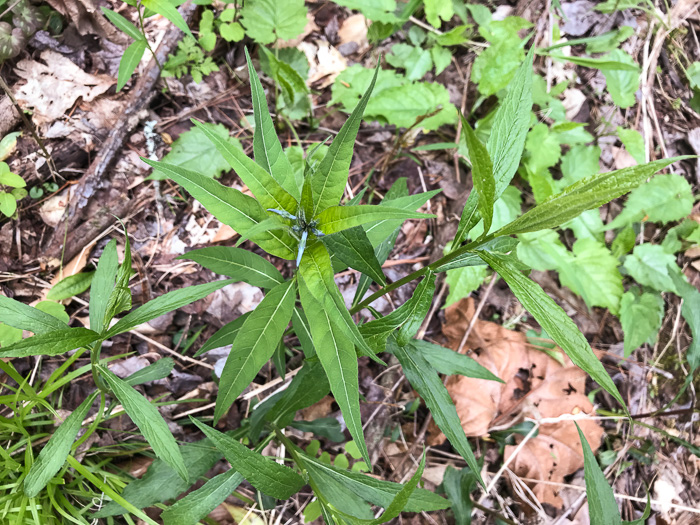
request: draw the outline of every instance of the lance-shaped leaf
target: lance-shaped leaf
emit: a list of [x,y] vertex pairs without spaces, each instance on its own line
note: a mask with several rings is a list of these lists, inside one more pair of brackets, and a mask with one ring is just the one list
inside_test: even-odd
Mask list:
[[[265,209],[253,198],[243,194],[238,190],[225,186],[209,177],[205,177],[195,172],[169,164],[142,159],[147,164],[160,171],[183,187],[211,213],[222,223],[232,227],[237,232],[243,234],[260,222],[266,220],[269,216]],[[296,256],[296,243],[292,237],[285,233],[270,231],[267,238],[257,238],[256,243],[267,252],[279,257],[292,261]]]
[[236,281],[233,279],[227,279],[180,289],[164,294],[148,302],[125,316],[116,323],[103,337],[105,340],[109,338],[132,329],[139,325],[172,311],[201,299],[213,292]]
[[377,352],[385,351],[386,341],[390,334],[397,330],[397,342],[402,346],[408,343],[420,327],[431,306],[435,285],[435,276],[434,272],[429,272],[418,285],[409,299],[402,305],[389,314],[383,317],[364,324],[359,327],[360,332]]
[[380,68],[378,64],[371,82],[367,90],[333,141],[326,154],[311,178],[311,186],[313,198],[313,217],[331,206],[338,205],[342,197],[348,179],[350,166],[353,154],[355,141],[362,117],[374,86]]
[[[519,243],[518,239],[511,237],[497,237],[479,245],[478,250],[497,253],[506,256],[510,255],[516,248]],[[435,269],[436,273],[447,271],[453,269],[471,266],[480,266],[485,264],[476,252],[468,251]]]
[[595,355],[586,339],[566,313],[544,292],[540,286],[521,273],[513,263],[499,255],[493,253],[479,252],[482,259],[502,277],[526,310],[530,312],[555,343],[568,355],[572,362],[587,373],[626,408],[624,401],[617,388],[601,363]]
[[89,288],[95,272],[82,272],[64,278],[51,288],[47,295],[47,299],[55,301],[59,301],[67,299],[80,294]]
[[439,373],[447,375],[453,375],[458,374],[467,377],[497,381],[502,383],[504,382],[487,369],[470,357],[447,348],[421,340],[415,340],[411,342],[411,347],[421,354]]
[[161,15],[170,21],[188,36],[193,37],[193,36],[188,27],[186,22],[173,3],[166,0],[143,0],[143,6]]
[[363,205],[355,206],[333,206],[326,209],[318,215],[319,226],[318,227],[324,234],[329,235],[346,229],[380,220],[395,219],[403,220],[410,219],[421,219],[434,218],[435,215],[410,212],[402,209],[387,206]]
[[214,417],[216,422],[222,416],[240,394],[249,384],[273,354],[291,318],[294,306],[295,294],[294,280],[290,280],[279,284],[271,290],[257,307],[247,318],[235,339],[221,376]]
[[270,216],[251,228],[244,234],[240,237],[236,244],[236,248],[244,242],[250,239],[254,241],[261,236],[263,237],[270,232],[274,231],[278,232],[282,231],[283,232],[290,228],[284,223],[281,220],[278,216]]
[[209,269],[218,274],[228,276],[255,286],[270,289],[284,280],[278,269],[264,258],[247,250],[230,247],[216,246],[193,250],[176,258],[195,261],[202,266]]
[[173,468],[183,480],[188,481],[188,472],[176,441],[159,412],[151,403],[125,381],[119,378],[107,368],[99,366],[99,372],[123,407],[126,412],[139,429],[146,440],[151,446],[155,454]]
[[300,490],[305,484],[304,479],[291,469],[261,455],[251,450],[237,440],[202,423],[190,416],[191,421],[211,440],[232,466],[238,472],[255,488],[268,495],[278,499],[287,499]]
[[472,167],[472,178],[474,186],[478,196],[478,208],[481,216],[484,222],[484,235],[488,234],[493,218],[493,208],[496,198],[496,190],[492,162],[486,147],[479,139],[462,114],[462,128]]
[[[366,224],[364,228],[372,245],[376,247],[386,239],[402,224],[404,219],[388,218],[383,218],[370,224]],[[423,205],[431,198],[442,190],[433,190],[415,195],[404,196],[389,200],[385,199],[378,205],[412,212],[418,209]],[[426,216],[421,217],[426,219]]]
[[65,326],[61,329],[41,334],[30,337],[8,346],[0,349],[0,357],[22,357],[40,355],[46,355],[48,356],[59,355],[72,350],[86,346],[100,338],[99,334],[91,330],[81,327],[67,328]]
[[168,508],[161,515],[162,522],[170,525],[191,525],[198,522],[207,516],[227,498],[240,484],[244,480],[243,476],[234,469],[229,470],[210,479],[200,488],[191,492]]
[[125,382],[131,386],[134,386],[148,382],[166,378],[174,368],[174,360],[168,356],[160,359],[153,363],[137,371],[125,378]]
[[341,328],[343,333],[347,335],[358,348],[361,354],[373,357],[375,353],[363,338],[347,309],[343,298],[334,280],[331,259],[324,245],[320,242],[316,242],[309,246],[305,252],[299,272],[312,296],[321,304],[331,320]]
[[322,237],[321,240],[332,253],[348,266],[365,274],[379,284],[383,285],[386,283],[381,266],[374,253],[374,249],[363,228],[357,227],[347,229],[332,235]]
[[92,330],[101,333],[105,326],[104,322],[110,295],[115,285],[115,280],[119,266],[116,245],[116,240],[112,239],[105,247],[103,252],[99,259],[95,273],[91,283],[89,309],[90,326]]
[[202,354],[211,350],[232,344],[240,331],[245,321],[251,312],[247,312],[225,325],[212,335],[195,354],[194,357],[197,357]]
[[308,321],[302,310],[295,308],[292,319],[292,323],[294,331],[299,341],[306,358],[309,359],[315,356],[315,351],[310,330]]
[[324,305],[316,299],[309,289],[305,280],[301,278],[299,287],[301,301],[308,320],[316,353],[322,365],[328,379],[332,393],[341,410],[346,425],[362,454],[364,460],[370,466],[369,454],[366,446],[362,429],[359,400],[359,386],[357,356],[352,341],[341,327],[332,319]]
[[97,394],[93,393],[84,400],[66,419],[56,430],[41,451],[38,457],[33,463],[24,481],[24,493],[30,498],[34,498],[46,485],[62,467],[68,455],[86,416]]
[[[123,260],[117,271],[114,287],[110,290],[105,312],[104,318],[101,325],[103,327],[102,332],[106,330],[114,316],[128,310],[132,307],[132,302],[131,291],[129,287],[129,281],[132,275],[131,260],[131,249],[128,235],[125,235],[124,255]],[[125,232],[126,230],[122,223]]]
[[253,141],[253,149],[256,162],[272,175],[283,188],[296,199],[301,198],[300,189],[302,182],[294,179],[292,166],[287,157],[284,153],[269,112],[268,106],[263,88],[256,71],[251,61],[247,48],[245,48],[245,53],[249,74],[255,126]]
[[297,207],[296,199],[285,190],[276,179],[261,166],[245,154],[242,149],[235,147],[228,141],[212,131],[209,127],[202,125],[200,121],[193,120],[193,122],[215,146],[220,153],[255,196],[264,208],[274,208],[284,210],[295,214]]
[[595,209],[610,201],[623,195],[641,184],[656,172],[679,160],[689,157],[675,157],[604,173],[585,178],[567,187],[559,193],[550,197],[498,231],[496,235],[509,235],[555,228],[578,216],[586,210]]
[[111,23],[115,25],[118,29],[134,40],[145,40],[144,36],[137,27],[122,15],[104,7],[101,7],[101,10]]
[[125,51],[119,64],[117,79],[117,86],[116,90],[119,91],[124,87],[138,66],[147,47],[147,41],[142,38],[131,43]]
[[[303,467],[322,489],[330,482],[338,483],[346,493],[354,494],[363,500],[382,507],[387,508],[395,497],[404,487],[400,484],[382,480],[370,476],[336,467],[309,456],[299,451],[295,456]],[[403,510],[407,512],[429,512],[444,509],[450,506],[449,501],[430,491],[420,488],[416,488],[409,497]]]
[[376,525],[384,523],[397,517],[406,506],[410,498],[420,481],[424,471],[425,465],[425,460],[426,456],[424,451],[417,470],[409,480],[395,496],[389,505],[379,517],[371,521],[371,525]]
[[485,485],[479,473],[479,467],[463,429],[454,404],[447,390],[437,372],[418,350],[410,344],[404,347],[397,346],[394,341],[390,340],[389,345],[392,351],[399,361],[409,382],[417,391],[428,407],[437,425],[460,455],[464,458],[470,468],[478,477],[480,484]]
[[61,330],[65,330],[67,327],[66,323],[49,314],[30,306],[24,304],[16,300],[0,295],[0,318],[1,322],[15,328],[30,331],[36,334],[43,334],[52,331]]

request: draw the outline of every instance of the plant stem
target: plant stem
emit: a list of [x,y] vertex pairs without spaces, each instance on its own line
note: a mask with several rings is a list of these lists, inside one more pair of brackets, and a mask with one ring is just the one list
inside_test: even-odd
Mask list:
[[139,1],[137,7],[137,13],[138,13],[140,29],[146,43],[147,48],[152,55],[154,60],[162,75],[163,70],[163,66],[161,65],[155,52],[152,48],[147,38],[144,25],[144,20],[142,10],[142,5],[140,0]]
[[491,234],[483,238],[465,245],[455,250],[432,263],[382,288],[355,306],[350,311],[351,314],[355,314],[379,298],[396,289],[424,275],[427,271],[435,269],[476,248],[495,238],[495,235]]

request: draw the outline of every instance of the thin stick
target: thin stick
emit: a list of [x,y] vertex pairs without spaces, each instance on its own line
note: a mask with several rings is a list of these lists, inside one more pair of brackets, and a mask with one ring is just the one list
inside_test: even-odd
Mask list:
[[131,330],[130,333],[151,344],[162,350],[166,351],[175,357],[181,360],[201,366],[213,370],[214,366],[211,365],[202,361],[197,360],[185,355],[183,355],[169,348],[155,340],[135,330]]

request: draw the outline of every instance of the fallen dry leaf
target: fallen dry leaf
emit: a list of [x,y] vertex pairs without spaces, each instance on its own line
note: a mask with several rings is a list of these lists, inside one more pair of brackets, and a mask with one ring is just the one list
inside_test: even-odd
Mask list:
[[[468,354],[503,380],[505,384],[453,375],[448,379],[447,388],[454,401],[465,433],[470,436],[482,436],[497,429],[505,429],[526,418],[538,421],[549,419],[541,424],[537,437],[529,439],[510,462],[510,467],[519,477],[561,483],[565,477],[583,467],[582,450],[575,424],[570,420],[551,421],[550,419],[592,412],[593,406],[585,394],[586,374],[563,355],[564,365],[528,343],[524,334],[507,329],[495,323],[478,320],[465,344]],[[456,351],[474,313],[473,299],[467,298],[447,308],[443,332],[448,339],[448,346]],[[563,504],[556,486],[528,482],[540,502],[559,507]],[[603,430],[595,420],[579,419],[577,421],[593,450],[598,450]],[[430,444],[440,444],[446,438],[433,426],[429,440]],[[517,446],[505,446],[504,461],[509,461]],[[516,445],[522,442],[524,436],[516,435]]]
[[63,15],[68,20],[75,25],[80,35],[95,34],[116,43],[126,43],[127,37],[110,24],[92,0],[47,0],[51,7]]
[[66,111],[72,107],[79,98],[89,101],[102,94],[116,81],[107,75],[92,75],[85,72],[67,58],[60,54],[50,50],[46,50],[41,53],[41,59],[44,63],[31,60],[22,60],[16,65],[15,73],[26,81],[17,91],[16,98],[22,107],[33,109],[32,119],[38,127],[46,125],[62,117]]
[[369,47],[368,39],[367,37],[369,22],[362,14],[355,14],[344,20],[338,31],[340,46],[352,43],[356,44],[355,53],[364,53]]
[[298,48],[305,53],[310,65],[309,76],[307,80],[307,85],[312,86],[319,89],[330,85],[341,72],[347,68],[347,61],[337,49],[324,41],[318,40],[314,43],[308,42],[303,42],[298,45]]

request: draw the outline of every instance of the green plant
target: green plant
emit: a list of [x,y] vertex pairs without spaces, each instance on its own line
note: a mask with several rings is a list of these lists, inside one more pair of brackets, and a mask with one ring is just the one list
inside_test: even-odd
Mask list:
[[[287,279],[265,258],[240,248],[210,247],[192,251],[182,256],[231,279],[172,291],[130,312],[110,327],[111,319],[130,308],[130,253],[127,239],[124,262],[118,266],[114,241],[106,247],[91,282],[90,329],[72,327],[10,298],[0,297],[0,313],[7,324],[36,334],[0,350],[0,357],[59,354],[78,349],[74,356],[89,352],[97,391],[53,435],[46,448],[52,452],[38,458],[24,484],[24,492],[35,495],[66,462],[99,486],[69,451],[94,398],[101,400],[96,420],[102,418],[107,396],[121,403],[161,461],[150,478],[138,486],[164,485],[164,479],[181,479],[176,488],[184,490],[198,476],[190,468],[197,463],[195,450],[177,444],[157,410],[126,381],[109,372],[99,353],[102,342],[162,314],[199,299],[233,281],[243,281],[268,291],[256,309],[219,329],[198,353],[232,343],[232,348],[221,375],[213,421],[218,422],[271,357],[283,370],[285,335],[295,334],[307,358],[287,388],[261,402],[244,428],[227,435],[191,417],[213,447],[233,466],[167,509],[167,523],[196,523],[246,479],[253,487],[272,498],[287,499],[308,482],[328,523],[382,523],[405,511],[428,511],[448,507],[449,501],[417,487],[425,457],[409,482],[402,486],[324,463],[300,448],[281,431],[293,421],[296,412],[332,392],[364,463],[372,468],[360,421],[358,355],[383,363],[377,354],[392,352],[437,423],[481,484],[480,470],[440,374],[459,369],[464,375],[497,381],[501,380],[466,356],[414,338],[432,304],[437,272],[486,264],[500,275],[523,305],[568,356],[626,409],[619,391],[571,319],[523,270],[529,268],[518,259],[515,236],[556,228],[636,188],[677,158],[585,177],[556,189],[525,213],[504,224],[496,224],[496,205],[517,171],[528,134],[532,101],[532,49],[518,70],[492,120],[488,142],[484,144],[465,119],[462,125],[474,182],[450,250],[444,257],[388,285],[381,268],[404,220],[431,217],[416,212],[435,192],[409,196],[399,183],[379,205],[360,204],[360,196],[341,205],[360,121],[383,71],[377,67],[363,96],[321,159],[295,170],[277,138],[257,73],[248,59],[255,120],[254,161],[209,126],[195,122],[254,195],[248,196],[197,172],[162,162],[144,161],[183,187],[220,220],[273,256],[297,263]],[[122,495],[100,487],[120,507],[110,513],[131,512],[149,523],[153,522],[138,508],[177,496],[171,492],[140,500],[127,485]],[[397,288],[418,280],[412,297],[384,318],[371,308],[372,302]],[[348,310],[333,274],[349,266],[363,273],[352,308]],[[291,468],[258,453],[273,440],[286,446]],[[376,319],[357,325],[352,316],[367,307]],[[376,519],[369,504],[385,508]],[[372,280],[381,288],[365,297]],[[689,286],[677,275],[673,287]],[[239,441],[245,435],[253,450]]]
[[8,217],[13,217],[17,209],[17,201],[27,196],[27,191],[24,189],[26,185],[25,181],[18,175],[10,171],[8,164],[4,162],[0,162],[0,213]]

